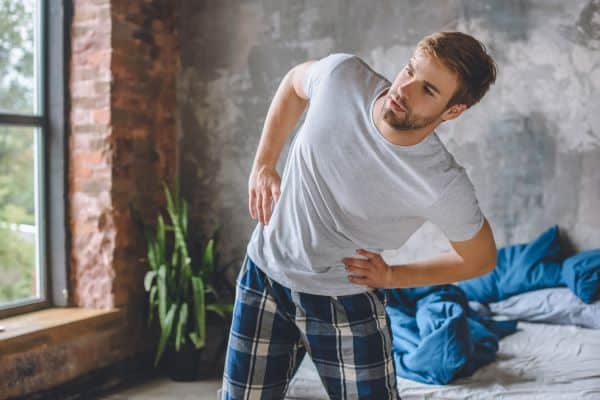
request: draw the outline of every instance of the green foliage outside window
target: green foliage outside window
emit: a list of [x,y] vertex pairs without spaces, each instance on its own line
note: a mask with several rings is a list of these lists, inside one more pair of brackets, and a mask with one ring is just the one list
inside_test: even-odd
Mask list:
[[[10,301],[23,299],[35,295],[34,279],[36,251],[35,242],[35,234],[20,231],[17,225],[35,226],[34,157],[34,142],[35,128],[0,125],[0,305]],[[34,34],[35,0],[0,0],[0,113],[19,114],[32,114],[34,110]]]

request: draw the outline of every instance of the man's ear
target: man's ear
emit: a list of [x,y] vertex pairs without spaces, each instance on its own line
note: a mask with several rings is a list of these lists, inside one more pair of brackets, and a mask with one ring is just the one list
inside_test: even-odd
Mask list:
[[466,104],[455,104],[450,107],[442,114],[441,118],[445,121],[454,119],[461,115],[464,111],[468,108]]

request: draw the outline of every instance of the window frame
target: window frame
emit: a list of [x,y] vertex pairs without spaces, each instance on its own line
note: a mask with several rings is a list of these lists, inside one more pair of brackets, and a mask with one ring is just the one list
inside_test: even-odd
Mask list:
[[0,319],[50,307],[68,306],[68,269],[67,188],[68,159],[66,134],[68,117],[67,78],[67,68],[70,55],[70,45],[69,30],[73,8],[71,0],[39,0],[39,10],[36,14],[40,39],[36,49],[39,53],[39,62],[41,80],[38,115],[25,115],[0,113],[0,123],[41,129],[40,152],[36,155],[41,156],[41,171],[36,171],[41,181],[41,193],[36,199],[39,205],[40,245],[40,272],[45,293],[44,298],[19,303],[0,308]]

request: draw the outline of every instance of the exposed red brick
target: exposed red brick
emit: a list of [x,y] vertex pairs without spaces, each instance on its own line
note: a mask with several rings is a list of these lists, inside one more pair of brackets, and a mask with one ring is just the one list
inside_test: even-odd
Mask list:
[[97,108],[99,109],[92,110],[92,118],[94,123],[101,124],[108,124],[110,121],[110,109],[108,108]]

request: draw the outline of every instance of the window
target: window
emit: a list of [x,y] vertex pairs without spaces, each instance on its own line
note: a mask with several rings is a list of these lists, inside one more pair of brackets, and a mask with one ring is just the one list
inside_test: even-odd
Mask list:
[[[64,160],[64,44],[63,9],[60,1],[26,0],[0,0],[0,318],[64,302],[57,296],[58,290],[65,294],[66,284],[64,209]],[[56,278],[55,287],[51,285],[51,277]],[[62,266],[55,265],[58,260],[63,260]],[[52,75],[52,84],[48,79]]]

